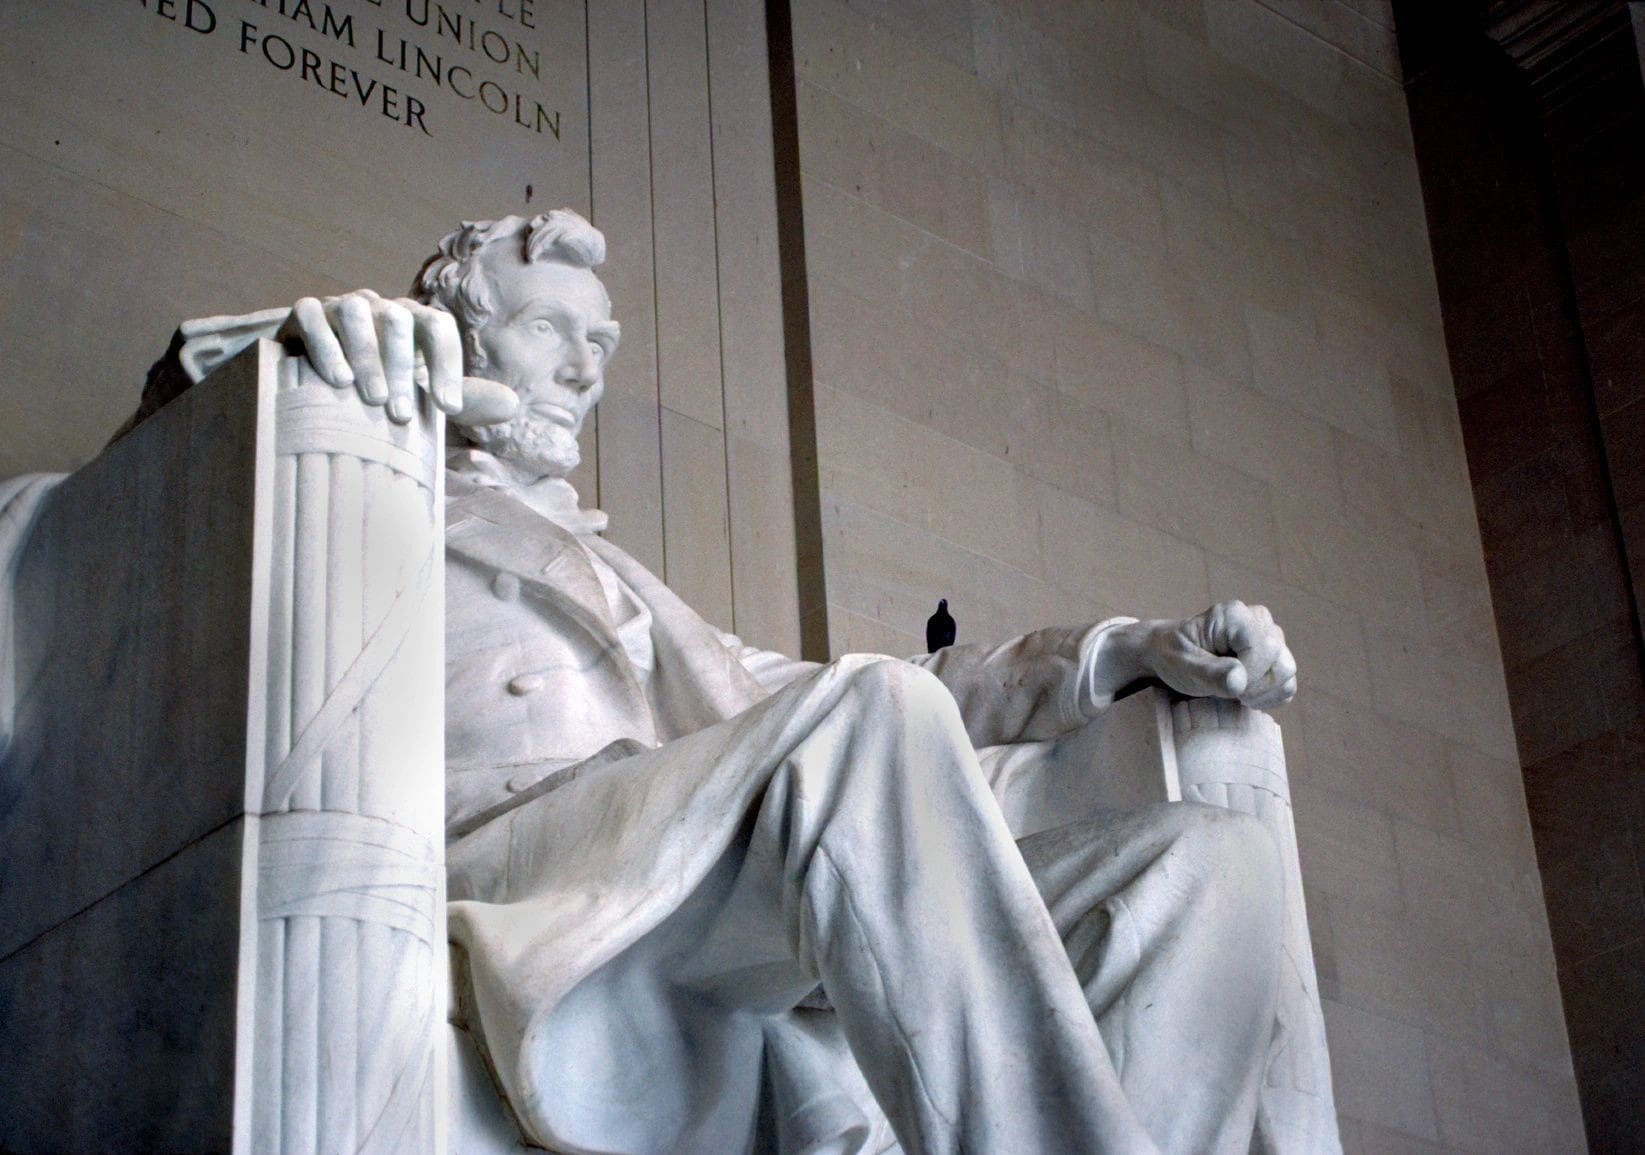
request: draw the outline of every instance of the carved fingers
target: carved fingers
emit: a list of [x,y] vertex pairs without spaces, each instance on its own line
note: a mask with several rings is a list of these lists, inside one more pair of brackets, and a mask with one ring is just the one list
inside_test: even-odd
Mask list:
[[344,388],[355,385],[355,377],[340,343],[327,320],[324,305],[315,297],[305,297],[297,301],[279,334],[282,340],[297,339],[302,341],[309,361],[317,373],[333,387]]
[[416,410],[415,391],[419,385],[427,389],[442,412],[455,413],[462,407],[462,348],[454,318],[442,310],[408,299],[387,300],[367,289],[337,297],[300,299],[294,306],[280,337],[300,340],[315,371],[336,389],[356,388],[364,404],[384,407],[392,420],[402,424],[410,421]]
[[[378,302],[362,293],[346,295],[335,304],[334,316],[343,349],[355,376],[355,383],[364,402],[373,405],[386,405],[389,400],[388,369],[379,340],[373,306]],[[391,417],[402,420],[391,411]]]
[[411,301],[414,339],[427,371],[427,386],[438,407],[447,414],[454,414],[463,408],[463,349],[455,319],[445,311]]
[[1284,638],[1284,632],[1275,622],[1269,610],[1263,606],[1248,606],[1238,600],[1219,604],[1212,612],[1219,611],[1225,644],[1246,671],[1246,685],[1236,696],[1248,706],[1265,709],[1281,705],[1293,698],[1297,687],[1297,664]]
[[1269,709],[1288,703],[1297,691],[1297,665],[1281,630],[1265,606],[1249,606],[1237,600],[1219,603],[1195,617],[1163,625],[1152,640],[1150,665],[1161,679],[1180,692],[1192,695],[1234,698],[1254,708]]

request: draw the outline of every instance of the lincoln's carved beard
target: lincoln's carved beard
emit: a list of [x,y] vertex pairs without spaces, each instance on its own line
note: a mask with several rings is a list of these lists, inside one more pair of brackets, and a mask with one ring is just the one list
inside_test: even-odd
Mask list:
[[497,425],[462,427],[462,431],[471,443],[506,462],[541,477],[567,477],[580,463],[580,452],[575,435],[572,431],[541,416],[523,410],[514,417]]

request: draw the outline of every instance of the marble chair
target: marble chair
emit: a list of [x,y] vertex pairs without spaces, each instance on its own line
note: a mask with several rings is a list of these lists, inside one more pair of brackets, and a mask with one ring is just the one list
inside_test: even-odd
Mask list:
[[[443,907],[443,423],[429,409],[402,427],[323,385],[303,362],[261,341],[45,495],[25,541],[20,505],[0,523],[0,751],[0,1104],[0,1150],[416,1151],[517,1151],[521,1142],[450,991]],[[1288,864],[1284,981],[1301,993],[1269,1072],[1256,1147],[1302,1153],[1335,1141],[1334,1110],[1278,725],[1236,703],[1178,700],[1154,686],[1120,701],[1102,721],[1057,741],[997,751],[1006,808],[1024,834],[1105,809],[1186,797],[1246,811],[1270,825]]]

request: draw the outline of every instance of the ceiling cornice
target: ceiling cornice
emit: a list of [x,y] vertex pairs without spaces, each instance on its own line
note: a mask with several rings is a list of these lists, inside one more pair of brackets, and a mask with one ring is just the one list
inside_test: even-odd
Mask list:
[[1633,26],[1627,3],[1622,0],[1491,0],[1483,10],[1484,30],[1525,77],[1545,115],[1556,112],[1613,77],[1620,67],[1638,68],[1638,56],[1633,47]]

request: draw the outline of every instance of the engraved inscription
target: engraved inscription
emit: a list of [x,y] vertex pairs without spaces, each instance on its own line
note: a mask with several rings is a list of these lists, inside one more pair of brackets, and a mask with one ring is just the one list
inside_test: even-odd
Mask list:
[[442,114],[470,105],[518,130],[560,139],[563,114],[543,87],[542,50],[536,42],[540,0],[183,0],[135,0],[139,6],[202,43],[221,42],[249,64],[272,69],[360,109],[432,138],[443,125]]

